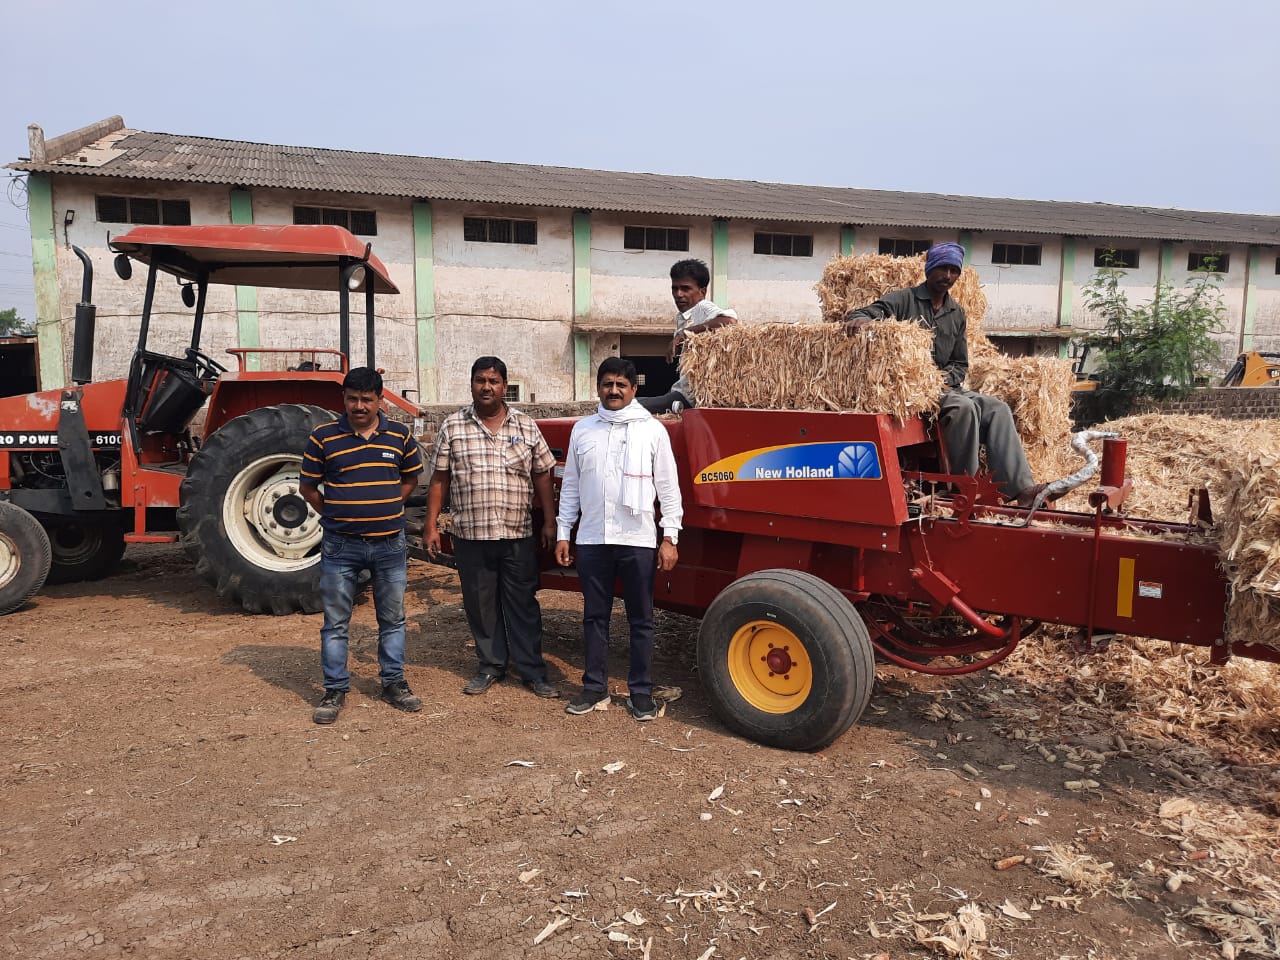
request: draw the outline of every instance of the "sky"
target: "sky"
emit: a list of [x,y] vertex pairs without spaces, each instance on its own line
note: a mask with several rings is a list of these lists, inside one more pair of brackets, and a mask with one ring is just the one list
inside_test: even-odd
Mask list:
[[[1082,201],[1280,215],[1280,120],[1274,112],[1280,5],[1271,0],[1079,0],[876,3],[647,0],[643,3],[481,0],[472,3],[225,0],[203,5],[127,0],[44,0],[7,9],[0,147],[4,164],[28,155],[27,124],[40,123],[48,139],[118,113],[132,129],[228,139],[418,155],[765,181],[998,197]],[[29,236],[21,184],[7,181],[0,199],[0,306],[34,318]]]

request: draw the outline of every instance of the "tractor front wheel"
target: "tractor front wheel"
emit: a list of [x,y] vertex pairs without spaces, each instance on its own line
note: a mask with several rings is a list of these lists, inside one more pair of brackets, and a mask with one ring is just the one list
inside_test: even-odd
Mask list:
[[21,607],[42,588],[49,574],[51,562],[51,546],[45,530],[35,518],[25,510],[5,501],[0,501],[0,615],[9,613]]
[[322,533],[318,517],[299,493],[299,469],[308,436],[315,427],[336,417],[320,407],[294,404],[283,404],[256,409],[231,420],[209,437],[191,462],[181,488],[181,505],[177,513],[181,542],[200,574],[215,585],[220,596],[240,604],[248,612],[282,615],[297,612],[312,613],[320,611],[319,566]]
[[831,743],[855,722],[866,707],[874,680],[874,659],[868,631],[850,602],[830,584],[809,574],[793,570],[775,569],[754,572],[734,582],[717,596],[705,613],[698,639],[698,664],[703,686],[719,718],[735,732],[768,746],[797,750],[817,750]]
[[49,583],[62,583],[97,580],[115,571],[125,551],[124,531],[120,520],[114,516],[107,519],[80,519],[47,521],[45,526],[52,552],[52,562],[48,578]]

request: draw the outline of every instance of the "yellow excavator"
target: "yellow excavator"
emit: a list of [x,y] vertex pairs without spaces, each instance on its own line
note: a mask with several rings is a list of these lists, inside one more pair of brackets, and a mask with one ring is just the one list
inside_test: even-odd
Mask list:
[[1253,387],[1273,385],[1280,385],[1280,353],[1248,352],[1240,354],[1221,382],[1220,387]]

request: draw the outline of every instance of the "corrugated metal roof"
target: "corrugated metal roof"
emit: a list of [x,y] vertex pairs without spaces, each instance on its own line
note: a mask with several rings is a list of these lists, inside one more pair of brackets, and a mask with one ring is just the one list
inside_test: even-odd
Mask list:
[[730,180],[481,161],[458,160],[255,143],[123,130],[63,157],[44,162],[18,161],[9,169],[56,174],[71,174],[500,204],[798,223],[874,225],[1100,237],[1280,245],[1280,217],[1087,203],[1003,199]]

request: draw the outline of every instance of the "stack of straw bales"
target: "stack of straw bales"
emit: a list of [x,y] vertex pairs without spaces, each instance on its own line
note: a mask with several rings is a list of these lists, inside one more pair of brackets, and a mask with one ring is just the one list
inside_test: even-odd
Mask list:
[[1128,440],[1127,474],[1135,484],[1124,506],[1131,515],[1180,522],[1190,519],[1192,492],[1202,487],[1209,489],[1216,525],[1213,531],[1232,594],[1226,618],[1231,639],[1280,649],[1280,420],[1229,421],[1207,416],[1148,414],[1108,422],[1105,426]]
[[[838,325],[848,312],[876,301],[890,290],[917,285],[924,280],[924,256],[905,258],[868,254],[835,258],[828,263],[816,288],[826,324],[737,324],[688,341],[681,364],[701,405],[802,409],[837,409],[905,416],[936,410],[941,383],[930,356],[931,334],[912,323],[874,321],[860,336],[846,337]],[[981,331],[987,305],[976,270],[966,266],[950,293],[966,311],[970,359],[969,388],[1004,399],[1010,406],[1021,433],[1033,473],[1040,479],[1053,479],[1077,469],[1068,446],[1070,390],[1074,379],[1067,361],[1041,357],[1010,358],[1001,354]]]

